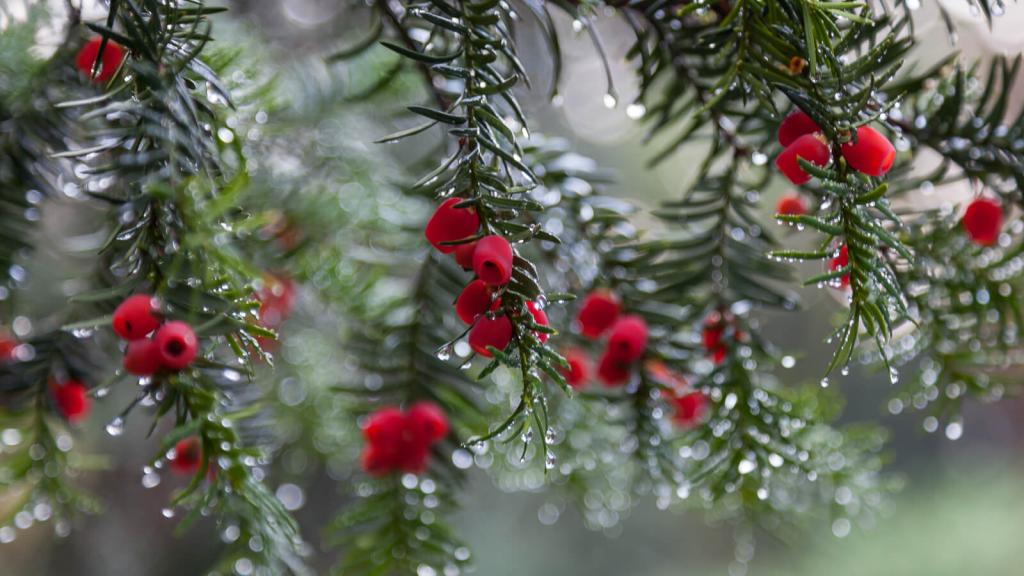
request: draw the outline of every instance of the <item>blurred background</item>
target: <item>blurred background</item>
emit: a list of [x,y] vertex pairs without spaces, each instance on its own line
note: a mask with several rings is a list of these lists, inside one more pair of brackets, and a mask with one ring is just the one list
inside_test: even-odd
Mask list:
[[[962,430],[926,430],[921,414],[890,414],[888,376],[856,370],[835,382],[848,397],[844,421],[881,421],[892,430],[890,469],[907,481],[878,523],[837,539],[825,518],[786,542],[766,533],[736,534],[729,526],[708,526],[699,513],[680,515],[657,511],[651,502],[640,502],[630,515],[600,532],[588,530],[575,510],[542,494],[503,493],[482,472],[474,475],[455,525],[474,551],[477,574],[488,576],[702,575],[706,574],[813,575],[879,574],[906,575],[1020,574],[1018,546],[1024,527],[1024,403],[1012,397],[994,405],[967,404]],[[69,537],[57,538],[45,524],[19,533],[17,542],[0,546],[0,576],[68,575],[94,576],[199,574],[215,556],[218,540],[212,525],[201,525],[181,536],[160,512],[169,494],[183,481],[170,478],[154,489],[143,489],[139,471],[151,455],[152,445],[143,439],[148,421],[137,417],[123,435],[111,439],[102,427],[132,395],[114,392],[80,432],[85,449],[110,456],[106,470],[81,479],[106,503],[105,515],[79,519]],[[614,98],[608,98],[602,66],[587,35],[575,34],[569,18],[559,18],[566,67],[555,104],[546,99],[550,67],[539,36],[526,25],[523,30],[522,54],[535,81],[535,90],[521,94],[538,129],[569,140],[577,152],[592,157],[617,178],[607,193],[635,202],[643,211],[680,194],[691,176],[686,148],[651,170],[646,162],[652,148],[644,148],[643,107],[630,104],[636,90],[623,58],[632,38],[624,23],[608,16],[598,22],[615,80]],[[222,42],[234,37],[258,44],[284,82],[329,101],[332,89],[360,82],[353,68],[323,65],[321,56],[357,37],[359,25],[339,0],[238,0],[216,23]],[[920,60],[925,65],[956,49],[968,57],[996,54],[1018,55],[1024,47],[1024,7],[1011,3],[990,29],[966,0],[945,1],[960,26],[955,46],[932,2],[919,9]],[[31,298],[23,305],[43,307],[59,299],[79,269],[68,251],[76,242],[89,243],[88,215],[59,205],[45,211],[43,247],[28,263]],[[793,382],[812,381],[820,375],[828,349],[822,340],[837,305],[828,291],[804,289],[805,312],[764,316],[767,336],[798,357],[788,374]],[[294,114],[308,122],[307,130],[328,130],[343,141],[336,154],[374,155],[373,139],[410,124],[400,97],[382,104],[331,108],[320,105],[316,114]],[[308,541],[317,549],[315,565],[325,572],[333,554],[322,550],[319,529],[345,502],[337,474],[328,469],[301,483],[275,478],[272,485],[302,521]],[[765,225],[772,226],[769,209],[784,189],[764,190]],[[939,190],[928,201],[955,202],[962,190]],[[388,152],[413,163],[423,150],[397,148]],[[1024,95],[1019,86],[1012,101],[1019,107]],[[293,112],[303,107],[297,100],[282,107]],[[289,331],[320,328],[312,321]],[[20,0],[0,0],[16,9]]]

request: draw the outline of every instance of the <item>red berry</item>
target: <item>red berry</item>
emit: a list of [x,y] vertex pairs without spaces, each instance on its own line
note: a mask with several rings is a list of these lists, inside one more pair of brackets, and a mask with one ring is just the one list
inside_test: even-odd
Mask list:
[[200,469],[202,462],[202,447],[199,438],[195,437],[190,437],[182,440],[177,443],[174,450],[174,454],[169,463],[171,470],[182,475],[191,475],[196,473]]
[[589,357],[584,351],[577,349],[568,349],[563,355],[569,364],[569,368],[562,368],[561,372],[567,383],[574,389],[580,389],[586,386],[590,378],[591,365]]
[[805,113],[802,110],[796,109],[784,118],[779,126],[778,133],[778,141],[783,147],[787,147],[802,136],[820,131],[819,126]]
[[780,215],[803,215],[807,213],[807,209],[801,197],[795,193],[791,193],[780,198],[776,207],[776,213]]
[[883,135],[870,126],[862,126],[857,129],[857,138],[855,142],[846,143],[842,145],[842,154],[851,168],[873,177],[879,177],[887,173],[891,168],[895,160],[896,150],[892,143]]
[[[841,249],[839,255],[831,260],[829,268],[830,271],[835,271],[848,265],[849,261],[848,250],[847,245],[844,244]],[[844,289],[849,286],[850,280],[850,275],[846,273],[840,280],[840,286]]]
[[717,365],[722,363],[726,357],[728,352],[728,348],[724,344],[720,344],[711,350],[711,355],[713,363]]
[[627,315],[618,320],[612,328],[608,341],[605,355],[612,357],[621,362],[632,362],[640,358],[644,353],[647,342],[647,324],[641,317],[634,315]]
[[989,198],[977,198],[969,204],[963,217],[962,224],[969,238],[976,244],[983,246],[990,246],[996,243],[1002,226],[1003,214],[1000,204]]
[[403,433],[404,421],[404,416],[399,408],[387,407],[376,411],[368,417],[362,426],[362,432],[365,439],[372,444],[393,444],[400,441]]
[[702,343],[705,349],[710,351],[715,348],[720,344],[725,328],[725,324],[721,313],[717,311],[712,311],[705,319],[702,334]]
[[158,306],[153,297],[149,295],[137,294],[128,297],[115,309],[112,321],[114,331],[122,338],[126,340],[135,340],[142,339],[158,327],[160,322],[157,316]]
[[690,392],[677,397],[672,402],[675,409],[673,419],[679,426],[689,427],[694,425],[704,417],[707,409],[707,398],[702,392]]
[[19,345],[18,341],[12,338],[4,331],[0,331],[0,363],[10,360],[14,355],[15,350]]
[[414,404],[405,416],[409,427],[416,439],[427,444],[439,441],[447,436],[449,429],[448,419],[442,409],[434,403],[425,401]]
[[163,325],[157,332],[154,337],[162,365],[168,369],[179,370],[189,366],[196,356],[198,351],[198,340],[192,328],[187,323],[180,321],[172,321]]
[[505,284],[510,280],[512,272],[513,252],[512,247],[506,239],[497,235],[490,235],[479,240],[473,255],[473,268],[477,276],[486,283],[493,286],[500,286]]
[[259,311],[259,316],[262,327],[276,328],[289,317],[294,306],[295,292],[295,283],[289,278],[268,273],[263,276],[263,286],[256,292],[256,297],[261,303]]
[[123,366],[128,373],[139,376],[149,376],[157,372],[162,366],[162,358],[158,347],[156,343],[153,339],[147,338],[128,342],[123,360]]
[[616,322],[620,313],[621,307],[617,297],[610,292],[597,290],[592,292],[586,296],[581,305],[576,318],[583,336],[590,339],[597,339],[610,327]]
[[[546,312],[542,309],[533,301],[528,301],[526,305],[533,318],[535,324],[542,326],[549,326],[549,321]],[[549,337],[548,333],[536,331],[534,334],[541,343],[545,343]]]
[[473,255],[477,245],[476,241],[468,243],[460,244],[456,246],[455,255],[455,259],[458,265],[465,270],[473,270]]
[[78,422],[87,416],[91,407],[87,394],[88,390],[84,384],[76,380],[68,380],[60,384],[54,385],[52,390],[56,406],[61,415],[71,423]]
[[103,51],[101,63],[98,73],[94,76],[92,75],[94,66],[98,56],[102,39],[97,37],[88,41],[79,51],[76,57],[76,67],[84,74],[90,77],[93,83],[107,83],[115,74],[125,56],[124,49],[118,44],[108,39]]
[[454,206],[466,200],[462,198],[454,197],[448,199],[439,206],[428,222],[425,229],[425,235],[428,241],[437,249],[443,253],[448,254],[456,250],[458,245],[445,245],[440,243],[461,240],[475,234],[479,227],[479,217],[474,208],[455,208]]
[[469,333],[469,344],[474,351],[484,357],[492,357],[491,353],[486,347],[491,346],[499,350],[504,350],[511,340],[513,329],[510,320],[503,314],[492,319],[486,316],[479,318]]
[[798,157],[810,163],[820,167],[826,166],[830,159],[829,147],[818,134],[808,134],[798,138],[785,149],[776,159],[776,167],[795,185],[803,185],[812,178],[799,166]]
[[486,313],[491,306],[492,293],[490,288],[486,283],[478,279],[471,282],[465,287],[457,298],[455,306],[457,314],[462,321],[467,324],[472,324],[479,315]]
[[612,387],[622,385],[629,381],[631,364],[616,358],[611,354],[606,351],[599,360],[598,369],[598,375],[606,387]]
[[412,441],[402,444],[398,453],[397,466],[402,471],[415,474],[419,474],[426,470],[429,459],[430,452],[430,448],[429,444]]

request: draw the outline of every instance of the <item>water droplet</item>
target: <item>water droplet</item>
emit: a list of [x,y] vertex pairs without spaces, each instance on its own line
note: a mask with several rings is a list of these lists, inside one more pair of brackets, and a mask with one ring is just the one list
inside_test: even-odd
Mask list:
[[611,93],[606,93],[603,98],[603,102],[605,107],[609,109],[615,108],[617,104],[617,98]]
[[105,428],[106,432],[111,436],[115,437],[119,436],[123,433],[124,429],[124,420],[121,416],[116,417],[107,424]]

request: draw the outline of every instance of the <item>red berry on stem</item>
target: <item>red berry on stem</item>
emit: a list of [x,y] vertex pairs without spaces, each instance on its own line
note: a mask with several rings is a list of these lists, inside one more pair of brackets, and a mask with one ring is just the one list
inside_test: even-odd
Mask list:
[[[542,326],[549,326],[549,321],[546,312],[542,309],[533,301],[529,301],[526,305],[533,318],[535,324]],[[533,333],[541,343],[545,343],[549,337],[548,333],[538,331]]]
[[989,198],[977,198],[969,204],[963,217],[962,224],[969,238],[976,244],[983,246],[990,246],[996,243],[1002,226],[1003,214],[1000,204]]
[[474,208],[455,208],[456,205],[466,200],[462,198],[454,197],[447,200],[440,205],[427,223],[425,230],[425,235],[428,241],[437,249],[443,253],[448,254],[456,251],[458,245],[445,245],[440,243],[461,240],[475,234],[479,227],[479,217]]
[[873,177],[879,177],[887,173],[891,168],[894,162],[896,154],[895,147],[886,137],[870,126],[862,126],[857,129],[857,140],[842,145],[842,154],[851,168]]
[[820,131],[820,127],[805,113],[802,110],[796,109],[784,118],[779,126],[778,133],[778,141],[783,147],[787,147],[802,136]]
[[145,337],[159,326],[160,321],[156,315],[158,307],[151,295],[137,294],[128,297],[116,308],[113,314],[112,325],[115,332],[122,338],[126,340],[137,340]]
[[457,314],[462,321],[467,324],[472,324],[479,315],[486,313],[491,306],[492,293],[490,288],[486,283],[478,279],[469,283],[461,292],[456,301],[455,306]]
[[406,416],[407,423],[415,439],[428,444],[442,440],[448,434],[449,428],[448,420],[442,409],[432,402],[423,401],[415,404],[410,408]]
[[610,327],[616,322],[620,313],[621,307],[617,297],[610,292],[597,290],[588,294],[582,303],[576,318],[583,336],[590,339],[597,339]]
[[161,362],[164,367],[174,370],[180,370],[190,365],[198,353],[198,340],[192,328],[187,323],[180,321],[172,321],[163,325],[154,336]]
[[505,315],[500,315],[492,319],[486,316],[479,318],[469,333],[469,344],[474,351],[484,357],[492,357],[491,353],[486,347],[491,346],[499,350],[504,350],[511,340],[513,329],[510,321]]
[[191,475],[196,473],[200,469],[202,462],[202,447],[199,438],[195,437],[190,437],[182,440],[177,443],[174,450],[174,455],[169,464],[171,469],[175,472],[184,475]]
[[589,357],[584,351],[577,349],[569,349],[563,354],[570,367],[561,369],[562,374],[568,384],[575,389],[581,389],[587,384],[590,378],[591,365]]
[[87,395],[88,391],[84,384],[76,380],[68,380],[60,384],[53,386],[53,393],[56,406],[61,415],[71,423],[78,422],[87,416],[91,407]]
[[124,49],[118,44],[108,39],[104,48],[98,73],[94,76],[92,75],[96,60],[99,55],[102,38],[97,37],[89,40],[79,51],[76,57],[76,67],[84,74],[90,77],[93,83],[106,83],[113,77],[124,58]]
[[128,373],[139,376],[149,376],[157,372],[162,366],[162,358],[158,347],[156,343],[153,339],[147,338],[128,342],[123,360],[123,366]]
[[673,420],[679,425],[686,427],[692,426],[703,418],[707,409],[707,398],[702,392],[690,392],[677,397],[672,402],[675,409]]
[[807,209],[802,198],[797,193],[790,193],[780,198],[776,207],[776,213],[782,215],[803,215],[807,213]]
[[624,384],[628,382],[630,375],[630,363],[617,358],[606,351],[599,360],[598,369],[598,375],[606,387],[612,387]]
[[493,286],[500,286],[505,284],[510,280],[512,272],[513,252],[511,245],[504,237],[496,235],[489,235],[479,240],[473,255],[473,268],[478,277],[486,283]]
[[[849,263],[849,258],[847,245],[844,244],[841,249],[839,255],[831,260],[829,268],[830,271],[835,271],[848,265]],[[840,280],[840,286],[844,289],[849,286],[850,280],[850,275],[846,273]]]
[[810,163],[820,167],[826,166],[830,159],[829,147],[818,134],[808,134],[798,138],[785,149],[776,159],[776,167],[795,185],[803,185],[812,178],[800,166],[797,158],[801,158]]
[[647,342],[647,326],[643,318],[635,315],[627,315],[618,320],[611,330],[605,355],[610,356],[622,362],[632,362],[640,358],[644,353]]
[[460,244],[456,246],[455,255],[455,259],[458,265],[465,270],[473,270],[473,255],[477,245],[476,241],[468,243]]

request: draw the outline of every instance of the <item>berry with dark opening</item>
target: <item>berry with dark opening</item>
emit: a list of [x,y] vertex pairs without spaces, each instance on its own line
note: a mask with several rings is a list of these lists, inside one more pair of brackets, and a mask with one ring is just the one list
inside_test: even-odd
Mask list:
[[974,243],[983,246],[991,246],[997,242],[1002,226],[1003,214],[1000,204],[990,198],[977,198],[969,204],[963,217],[962,224],[967,235]]
[[618,320],[621,309],[620,301],[612,292],[596,290],[586,296],[581,305],[576,318],[583,336],[590,339],[597,339]]
[[477,241],[457,245],[454,253],[457,264],[465,270],[473,270],[473,255],[477,245]]
[[479,279],[492,286],[500,286],[505,284],[510,280],[513,266],[513,251],[511,245],[504,237],[496,235],[489,235],[479,240],[473,254],[473,268]]
[[467,324],[472,324],[479,315],[486,313],[491,306],[492,293],[490,288],[486,283],[478,279],[469,283],[461,292],[456,301],[455,306],[457,314],[462,321]]
[[479,217],[475,209],[471,207],[461,208],[454,207],[466,200],[462,198],[454,197],[448,199],[439,206],[428,222],[425,229],[425,235],[428,241],[437,249],[443,253],[448,254],[453,252],[457,249],[457,245],[446,245],[441,243],[460,240],[475,235],[479,227]]
[[180,441],[175,445],[173,458],[170,459],[169,464],[170,468],[175,472],[184,475],[193,475],[200,469],[202,462],[202,447],[199,438],[193,436]]
[[[841,249],[838,256],[837,256],[830,261],[829,270],[831,271],[835,271],[848,265],[849,263],[848,247],[844,244]],[[839,281],[840,287],[844,289],[848,287],[850,282],[850,274],[844,274]]]
[[820,134],[808,134],[798,138],[787,147],[776,159],[776,167],[795,185],[803,185],[812,178],[801,167],[797,159],[800,158],[816,166],[823,167],[827,165],[831,157],[829,147],[823,139]]
[[159,329],[154,337],[162,365],[166,368],[174,370],[180,370],[191,364],[198,352],[198,340],[190,325],[181,321],[172,321],[165,324]]
[[622,361],[606,351],[599,360],[598,367],[598,376],[606,387],[613,387],[625,384],[629,381],[631,366],[631,362]]
[[785,117],[779,126],[778,133],[778,141],[783,147],[787,147],[802,136],[820,131],[820,127],[805,113],[801,109],[796,109]]
[[586,352],[576,348],[567,350],[562,354],[570,366],[567,368],[561,368],[560,370],[567,383],[574,389],[581,389],[587,385],[590,379],[591,365],[590,359]]
[[639,359],[644,353],[647,342],[647,325],[643,318],[636,315],[626,315],[616,322],[612,328],[608,340],[605,354],[619,361],[628,363]]
[[87,395],[88,390],[84,384],[76,380],[70,379],[62,383],[53,385],[52,391],[56,407],[61,415],[71,423],[76,423],[86,418],[92,406]]
[[672,418],[675,423],[683,427],[692,427],[701,421],[704,417],[707,410],[707,398],[702,392],[689,392],[678,396],[671,401],[675,410]]
[[490,346],[503,351],[512,339],[513,328],[509,319],[504,314],[493,318],[486,316],[479,318],[469,333],[468,341],[473,351],[484,357],[492,357],[491,352],[486,348]]
[[857,130],[857,140],[842,144],[842,153],[849,166],[855,170],[873,177],[879,177],[884,175],[892,168],[896,155],[895,147],[886,137],[870,126],[860,126]]
[[144,338],[159,327],[160,321],[157,316],[158,306],[152,296],[143,294],[137,294],[128,297],[118,305],[113,314],[112,325],[115,332],[122,338],[126,340],[136,340]]
[[125,52],[120,45],[108,39],[104,48],[98,72],[94,77],[93,72],[97,59],[100,55],[100,48],[103,38],[97,37],[89,40],[78,52],[75,63],[78,70],[90,78],[93,83],[106,83],[114,76],[124,58]]
[[776,213],[780,215],[786,215],[797,216],[807,214],[807,208],[802,198],[797,193],[791,193],[783,196],[779,199],[776,208]]
[[[546,327],[549,326],[549,321],[546,312],[542,309],[533,301],[530,301],[526,304],[535,324]],[[549,334],[544,332],[536,331],[533,333],[541,343],[545,343],[549,339]]]
[[162,357],[155,340],[148,338],[128,342],[123,360],[123,364],[124,368],[128,373],[139,376],[149,376],[157,372],[162,366]]

